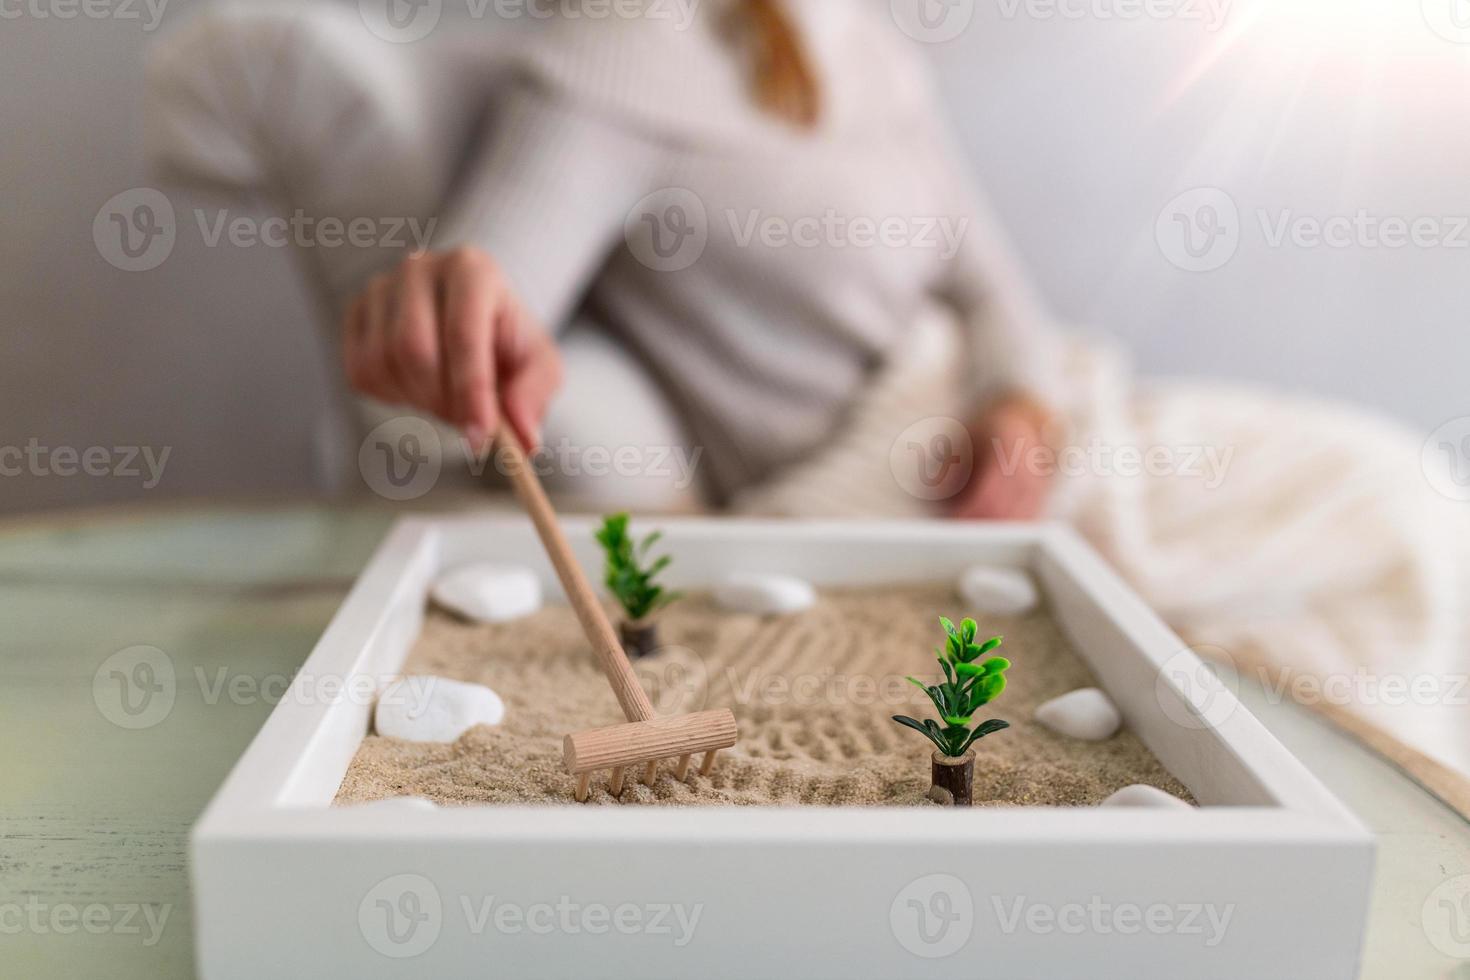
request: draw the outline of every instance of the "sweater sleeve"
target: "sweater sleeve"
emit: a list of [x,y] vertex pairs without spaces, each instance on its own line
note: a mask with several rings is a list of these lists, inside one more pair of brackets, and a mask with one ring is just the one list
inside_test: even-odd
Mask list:
[[958,249],[948,262],[939,285],[940,294],[954,310],[961,323],[970,358],[973,399],[978,405],[1006,393],[1022,393],[1055,412],[1064,402],[1061,378],[1061,346],[1051,318],[1006,240],[999,221],[982,195],[975,191],[968,180],[961,177],[954,181],[962,207],[956,212],[967,220]]
[[601,119],[573,103],[533,86],[517,86],[502,100],[458,190],[449,199],[443,223],[434,238],[436,248],[476,245],[494,257],[525,304],[552,332],[561,331],[612,250],[623,240],[625,218],[638,201],[656,188],[668,154],[667,147],[632,130]]

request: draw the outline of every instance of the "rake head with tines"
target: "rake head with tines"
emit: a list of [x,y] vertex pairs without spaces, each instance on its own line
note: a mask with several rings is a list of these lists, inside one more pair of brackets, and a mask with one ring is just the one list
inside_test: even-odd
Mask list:
[[734,716],[727,708],[658,719],[630,664],[613,627],[561,531],[554,512],[515,435],[503,424],[496,438],[505,456],[512,484],[535,527],[591,645],[628,721],[623,724],[573,733],[564,740],[564,761],[568,771],[577,777],[576,798],[579,802],[588,799],[592,772],[611,769],[609,792],[615,797],[621,793],[627,768],[643,766],[641,782],[652,785],[660,759],[678,759],[675,778],[685,780],[693,755],[703,753],[700,775],[711,773],[718,750],[735,745],[738,735]]

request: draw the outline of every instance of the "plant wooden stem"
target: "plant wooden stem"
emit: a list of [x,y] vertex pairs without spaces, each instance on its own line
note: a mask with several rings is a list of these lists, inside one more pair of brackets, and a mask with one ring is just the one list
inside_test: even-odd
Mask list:
[[652,621],[644,620],[630,622],[625,620],[619,624],[619,630],[624,650],[631,657],[642,657],[650,655],[658,650],[657,623]]
[[933,786],[948,792],[954,806],[971,806],[973,801],[973,784],[975,752],[969,751],[957,758],[946,756],[936,750],[932,755],[931,778]]

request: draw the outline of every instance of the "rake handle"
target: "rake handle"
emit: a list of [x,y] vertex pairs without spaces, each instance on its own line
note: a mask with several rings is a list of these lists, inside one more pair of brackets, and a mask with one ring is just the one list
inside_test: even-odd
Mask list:
[[575,556],[557,520],[555,512],[517,437],[503,422],[496,435],[513,488],[534,525],[587,638],[628,721],[641,722],[655,718],[655,713],[624,652],[614,627]]

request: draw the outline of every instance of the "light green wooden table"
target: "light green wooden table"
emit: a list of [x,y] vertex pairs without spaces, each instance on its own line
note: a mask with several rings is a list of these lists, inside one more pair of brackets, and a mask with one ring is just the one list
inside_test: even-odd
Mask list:
[[[0,976],[33,979],[165,980],[194,974],[185,850],[188,828],[271,709],[281,687],[305,657],[394,515],[382,509],[288,507],[262,510],[196,509],[143,514],[98,514],[0,522],[0,671]],[[1470,978],[1470,960],[1458,960],[1438,949],[1459,936],[1470,944],[1470,906],[1422,920],[1425,904],[1445,882],[1470,872],[1470,825],[1414,783],[1317,717],[1248,689],[1242,694],[1250,708],[1380,836],[1379,865],[1363,975],[1370,979]],[[176,699],[167,716],[146,728],[121,728],[94,698],[94,675],[110,654],[137,645],[157,647],[172,660],[178,679]]]

